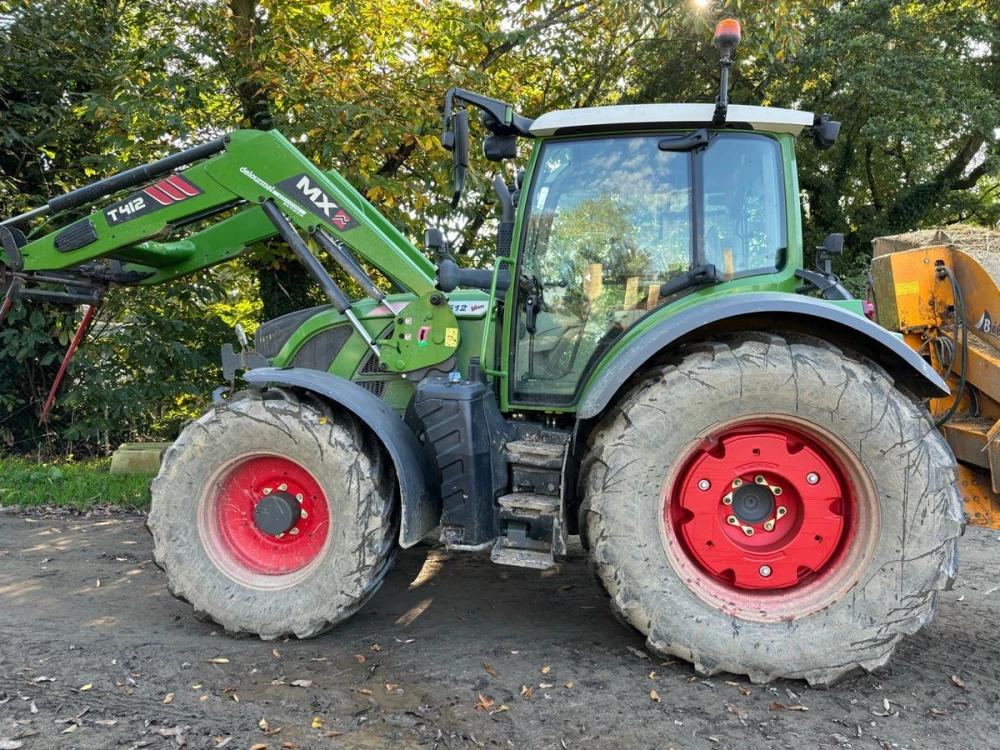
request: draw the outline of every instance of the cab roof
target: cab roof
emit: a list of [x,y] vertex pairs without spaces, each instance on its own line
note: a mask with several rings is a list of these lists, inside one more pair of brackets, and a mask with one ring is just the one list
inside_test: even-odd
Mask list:
[[[532,135],[538,137],[588,132],[645,129],[663,126],[671,127],[686,126],[711,126],[715,107],[713,103],[675,103],[607,106],[556,111],[544,114],[535,120],[530,129]],[[812,113],[797,110],[745,105],[728,105],[727,126],[741,125],[756,130],[797,135],[805,128],[813,125],[814,117]]]

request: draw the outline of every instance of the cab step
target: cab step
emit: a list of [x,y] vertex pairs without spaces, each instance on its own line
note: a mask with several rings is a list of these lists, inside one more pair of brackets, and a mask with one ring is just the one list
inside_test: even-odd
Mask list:
[[504,565],[544,570],[554,566],[554,559],[551,551],[536,550],[505,546],[505,540],[502,536],[497,541],[493,548],[491,555],[492,562]]
[[545,469],[561,470],[567,446],[565,443],[554,443],[537,440],[519,440],[507,443],[505,447],[508,461],[513,464],[528,466]]
[[539,569],[546,569],[554,565],[554,550],[562,539],[562,527],[560,519],[560,497],[530,493],[511,493],[501,497],[496,501],[500,507],[500,517],[504,534],[497,539],[491,555],[492,562],[501,564]]

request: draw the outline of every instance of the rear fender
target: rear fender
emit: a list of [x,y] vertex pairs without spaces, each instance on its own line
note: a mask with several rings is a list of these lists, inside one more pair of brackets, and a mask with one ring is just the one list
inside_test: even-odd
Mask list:
[[269,385],[302,389],[313,393],[347,410],[375,433],[392,459],[400,490],[401,506],[400,546],[407,548],[417,543],[440,522],[441,499],[433,472],[433,462],[401,418],[378,398],[353,382],[329,373],[303,368],[275,368],[265,367],[247,371],[242,377],[253,388],[261,389]]
[[806,334],[870,358],[884,368],[893,379],[919,397],[942,397],[950,394],[947,384],[934,369],[900,339],[868,319],[825,301],[797,295],[770,292],[741,294],[696,305],[666,317],[620,349],[611,351],[612,361],[588,383],[577,411],[578,420],[599,416],[632,376],[663,351],[684,343],[734,331],[761,330]]

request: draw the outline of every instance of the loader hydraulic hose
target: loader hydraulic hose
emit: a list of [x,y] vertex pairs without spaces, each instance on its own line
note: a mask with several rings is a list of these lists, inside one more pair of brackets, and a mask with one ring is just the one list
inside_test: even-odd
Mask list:
[[[941,266],[938,273],[947,277],[951,285],[955,302],[955,337],[957,346],[959,329],[962,335],[962,356],[958,388],[954,396],[954,400],[947,412],[935,421],[935,427],[939,428],[948,422],[958,410],[966,386],[968,354],[968,326],[966,318],[966,309],[964,297],[960,286],[957,282],[951,269],[946,266]],[[954,363],[954,352],[950,363],[945,375],[949,373]]]

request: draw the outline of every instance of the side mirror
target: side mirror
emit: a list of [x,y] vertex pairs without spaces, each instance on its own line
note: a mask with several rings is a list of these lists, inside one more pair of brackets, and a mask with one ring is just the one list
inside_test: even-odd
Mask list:
[[452,176],[452,197],[451,204],[452,208],[456,208],[461,198],[464,188],[468,164],[469,148],[469,116],[467,110],[462,110],[455,113],[452,117],[450,137],[442,144],[447,148],[452,151],[453,159]]
[[829,115],[823,115],[817,117],[812,128],[813,143],[816,150],[826,150],[832,147],[835,143],[839,134],[841,123],[837,121],[832,120]]
[[517,155],[517,137],[513,135],[503,136],[492,134],[484,140],[483,147],[483,152],[486,159],[493,162],[500,162],[507,159],[515,158]]
[[843,253],[844,245],[844,235],[841,233],[830,233],[824,240],[822,246],[817,249],[822,251],[828,255],[839,255]]

